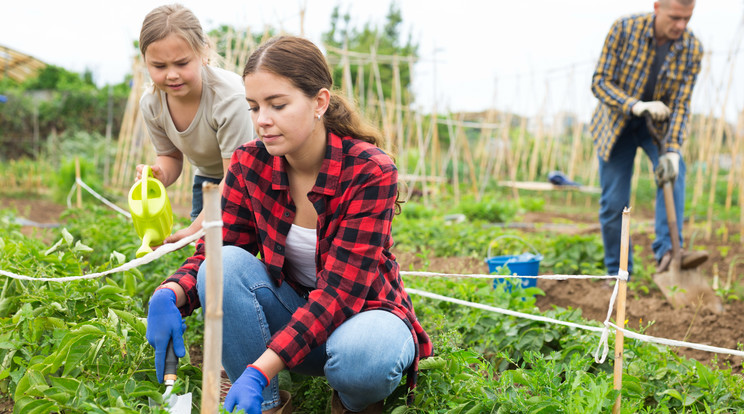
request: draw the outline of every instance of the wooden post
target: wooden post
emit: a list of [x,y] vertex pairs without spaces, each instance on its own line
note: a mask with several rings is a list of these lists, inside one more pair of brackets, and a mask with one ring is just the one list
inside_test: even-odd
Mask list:
[[79,157],[75,156],[75,178],[77,198],[77,208],[82,208],[82,189],[78,182],[81,178],[81,171],[80,166]]
[[[614,389],[620,391],[622,387],[623,356],[624,338],[623,331],[616,331],[615,349],[614,372]],[[629,238],[629,222],[630,210],[627,206],[623,211],[621,237],[620,268],[620,272],[627,272],[628,262]],[[616,326],[624,328],[625,324],[626,296],[627,284],[627,280],[618,280],[618,292],[616,310]],[[620,414],[621,402],[621,396],[618,395],[613,408],[613,414]]]
[[[217,413],[220,401],[220,380],[222,345],[223,293],[222,252],[222,226],[208,227],[205,234],[206,252],[206,305],[204,323],[204,346],[201,414],[207,414]],[[204,206],[204,223],[213,223],[221,220],[220,195],[218,185],[206,182],[203,184]]]

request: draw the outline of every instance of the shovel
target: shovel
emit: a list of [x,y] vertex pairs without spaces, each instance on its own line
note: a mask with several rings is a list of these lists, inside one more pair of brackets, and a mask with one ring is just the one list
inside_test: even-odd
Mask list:
[[[166,387],[163,397],[163,404],[168,412],[172,414],[191,414],[192,396],[190,392],[181,396],[172,394],[172,389],[177,376],[178,359],[175,354],[173,349],[172,338],[166,351],[164,374],[164,383]],[[156,405],[155,401],[150,400],[150,406]]]
[[[671,261],[666,271],[654,275],[653,280],[659,287],[664,295],[674,308],[680,308],[691,305],[706,307],[716,313],[720,313],[724,310],[721,301],[709,284],[706,278],[699,272],[698,268],[686,269],[681,269],[682,257],[673,192],[673,182],[669,180],[657,183],[662,187],[672,248],[672,254]],[[663,134],[657,130],[649,114],[645,111],[644,115],[648,129],[655,141],[659,149],[659,153],[663,154],[665,150],[663,139],[668,125],[666,121]]]

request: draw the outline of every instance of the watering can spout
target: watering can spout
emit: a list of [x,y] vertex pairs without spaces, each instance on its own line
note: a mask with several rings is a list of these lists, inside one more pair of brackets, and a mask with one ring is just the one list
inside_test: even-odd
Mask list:
[[140,247],[136,252],[135,256],[138,258],[142,257],[149,253],[153,251],[150,245],[152,238],[153,232],[149,230],[146,230],[144,235],[142,238],[142,243]]
[[137,258],[141,257],[152,251],[151,247],[162,244],[171,231],[173,222],[172,209],[163,184],[158,180],[154,178],[150,166],[144,166],[142,173],[142,178],[135,183],[131,188],[128,195],[128,204],[136,232],[142,240],[142,244],[135,254]]

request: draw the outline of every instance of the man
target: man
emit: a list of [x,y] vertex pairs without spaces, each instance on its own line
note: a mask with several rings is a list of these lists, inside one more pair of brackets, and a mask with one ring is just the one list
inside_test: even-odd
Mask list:
[[[686,167],[680,153],[689,113],[690,98],[700,68],[703,52],[701,44],[687,28],[696,0],[659,0],[654,3],[654,12],[620,18],[613,25],[606,39],[592,81],[592,91],[599,101],[591,121],[591,130],[598,153],[601,193],[599,217],[605,249],[605,264],[609,274],[617,274],[619,269],[622,210],[629,205],[634,157],[639,146],[647,154],[657,172],[674,181],[674,197],[678,228],[681,240]],[[657,272],[665,272],[671,260],[671,243],[662,191],[659,187],[656,195],[655,218],[655,239],[652,245],[657,263]],[[669,127],[663,139],[661,152],[646,126],[644,116],[647,112],[660,128],[662,121],[669,121]],[[707,253],[683,251],[682,268],[691,268],[701,265],[708,257]],[[629,252],[628,272],[632,273],[632,248]]]

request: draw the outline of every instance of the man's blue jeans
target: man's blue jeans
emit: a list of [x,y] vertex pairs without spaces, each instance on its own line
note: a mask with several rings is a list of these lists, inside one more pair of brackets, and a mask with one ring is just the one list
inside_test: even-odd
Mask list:
[[[641,147],[651,160],[654,170],[658,163],[659,151],[642,118],[633,117],[616,141],[608,161],[599,158],[599,171],[601,191],[599,216],[605,252],[605,265],[609,275],[618,274],[620,255],[622,212],[625,207],[630,207],[631,181],[637,148]],[[662,188],[657,188],[655,207],[655,239],[651,245],[657,262],[671,247],[671,242]],[[686,167],[684,162],[680,157],[679,173],[674,185],[674,200],[680,244],[682,242],[682,228],[685,194],[685,179]],[[632,274],[633,260],[631,244],[628,254],[628,272]]]
[[[399,385],[403,374],[411,364],[415,356],[415,347],[411,331],[402,320],[388,311],[372,310],[359,313],[341,324],[329,337],[326,343],[315,348],[292,372],[317,376],[325,375],[330,386],[337,391],[342,402],[349,410],[360,411],[369,405],[385,398]],[[223,260],[223,340],[222,363],[231,381],[235,382],[248,364],[252,363],[265,352],[271,336],[289,322],[293,312],[308,302],[287,283],[277,286],[273,278],[268,275],[264,264],[248,252],[236,246],[224,246],[222,250]],[[273,378],[263,392],[264,401],[262,411],[280,405],[279,391],[277,378]],[[197,286],[202,307],[206,304],[205,281],[207,265],[203,263],[198,273]]]

